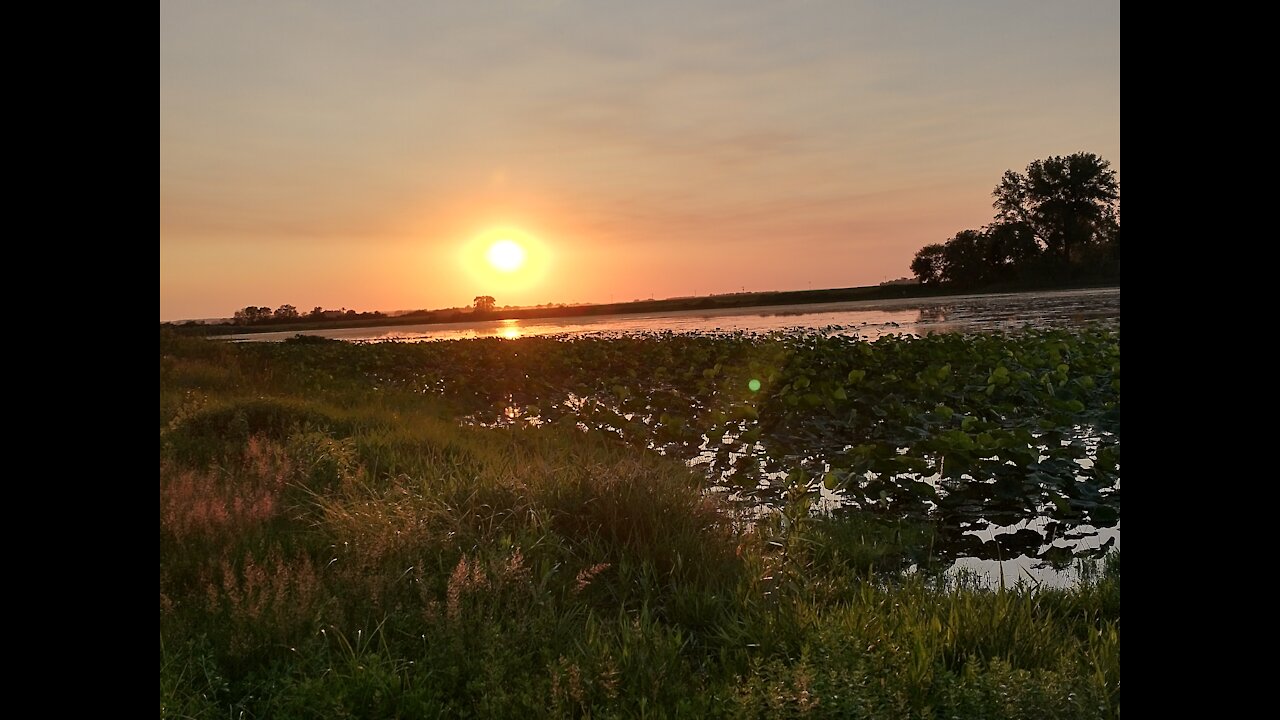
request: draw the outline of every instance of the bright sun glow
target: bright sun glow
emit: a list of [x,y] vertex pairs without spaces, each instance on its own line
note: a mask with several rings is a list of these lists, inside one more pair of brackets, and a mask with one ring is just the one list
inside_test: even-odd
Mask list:
[[496,242],[490,247],[487,253],[488,260],[493,267],[504,272],[512,272],[520,268],[524,263],[526,255],[525,250],[517,243],[509,239],[504,239]]
[[498,305],[522,305],[542,302],[554,257],[551,247],[537,235],[521,225],[505,222],[495,222],[483,228],[459,245],[457,257],[460,277],[468,285],[467,296],[494,296]]

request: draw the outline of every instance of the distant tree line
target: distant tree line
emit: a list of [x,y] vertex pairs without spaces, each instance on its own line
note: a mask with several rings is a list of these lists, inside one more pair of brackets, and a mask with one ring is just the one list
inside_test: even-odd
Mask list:
[[909,268],[921,283],[965,286],[1119,279],[1120,217],[1119,182],[1108,162],[1095,154],[1082,152],[1064,157],[1056,156],[1031,162],[1023,173],[1007,170],[993,192],[995,216],[990,224],[978,230],[965,229],[943,243],[927,245],[917,252]]
[[328,310],[318,306],[305,315],[301,314],[294,305],[284,304],[274,310],[266,306],[249,306],[234,312],[233,323],[237,325],[251,325],[278,324],[308,320],[346,319],[363,318],[384,318],[388,316],[379,311],[361,312],[344,308],[337,310]]

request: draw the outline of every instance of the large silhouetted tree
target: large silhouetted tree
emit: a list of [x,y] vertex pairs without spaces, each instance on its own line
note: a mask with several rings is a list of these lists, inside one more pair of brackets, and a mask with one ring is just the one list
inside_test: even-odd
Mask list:
[[1082,152],[1064,157],[1056,156],[1030,163],[1023,174],[1007,170],[993,192],[996,214],[992,223],[979,230],[962,230],[943,244],[929,244],[917,252],[910,269],[922,283],[950,283],[973,286],[1020,281],[1042,282],[1085,277],[1119,277],[1119,183],[1108,162],[1095,154]]
[[1007,170],[993,193],[997,224],[1015,224],[1029,228],[1034,237],[1051,253],[1068,262],[1075,259],[1077,248],[1110,240],[1119,230],[1119,186],[1115,171],[1110,169],[1109,162],[1094,154],[1081,152],[1064,157],[1055,156],[1029,163],[1024,174]]
[[495,299],[491,296],[477,296],[473,301],[476,312],[481,312],[485,313],[493,311],[496,305]]

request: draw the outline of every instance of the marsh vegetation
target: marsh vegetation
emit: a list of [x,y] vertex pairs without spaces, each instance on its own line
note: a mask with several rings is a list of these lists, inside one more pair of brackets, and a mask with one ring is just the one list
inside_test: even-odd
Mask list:
[[[287,343],[236,345],[160,333],[160,648],[162,717],[587,717],[1113,717],[1120,709],[1119,551],[1078,553],[1069,539],[1119,522],[1119,330],[1098,328],[868,340],[818,333],[710,334],[359,344],[304,338]],[[999,586],[942,573],[953,559],[1013,553],[1080,569],[1071,588],[1046,588],[1013,579]],[[974,529],[1020,524],[1036,527],[979,540]]]

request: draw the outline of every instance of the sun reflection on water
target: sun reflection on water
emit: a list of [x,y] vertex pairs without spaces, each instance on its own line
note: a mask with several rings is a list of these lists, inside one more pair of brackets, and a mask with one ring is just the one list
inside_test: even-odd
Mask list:
[[512,340],[522,337],[521,330],[518,323],[519,321],[515,319],[502,320],[500,325],[497,329],[497,336],[505,339]]

